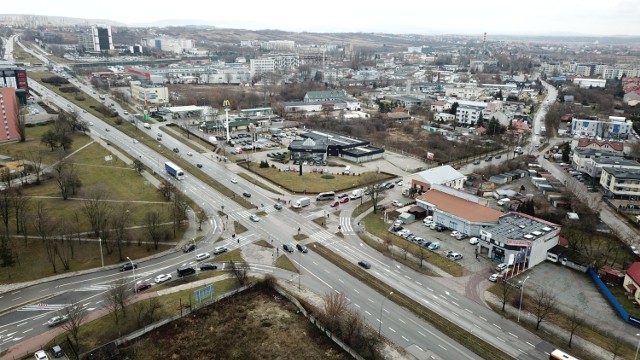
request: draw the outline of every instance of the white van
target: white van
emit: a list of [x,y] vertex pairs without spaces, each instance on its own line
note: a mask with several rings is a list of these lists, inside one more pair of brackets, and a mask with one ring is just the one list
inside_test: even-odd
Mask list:
[[343,171],[342,173],[345,175],[349,175],[350,173],[350,166],[347,166]]
[[319,193],[316,197],[316,201],[332,200],[335,199],[335,192],[331,191],[332,192],[325,192]]

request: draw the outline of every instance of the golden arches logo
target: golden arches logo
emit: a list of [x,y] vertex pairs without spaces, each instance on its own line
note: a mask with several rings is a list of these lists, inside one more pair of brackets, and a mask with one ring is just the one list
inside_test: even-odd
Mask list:
[[224,100],[223,103],[223,107],[230,107],[230,101],[228,100]]

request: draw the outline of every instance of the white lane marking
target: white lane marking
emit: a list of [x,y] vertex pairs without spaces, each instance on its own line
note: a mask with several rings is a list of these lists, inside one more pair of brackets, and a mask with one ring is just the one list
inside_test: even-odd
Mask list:
[[359,308],[361,307],[357,304],[354,304],[354,306],[358,307]]
[[469,310],[471,309],[465,308],[466,311],[472,314],[473,314],[473,311]]
[[479,318],[485,321],[487,321],[487,319],[481,316],[479,316]]
[[534,347],[536,346],[532,344],[529,342],[525,342],[532,347]]
[[344,281],[342,279],[338,279],[340,283],[341,282],[343,285],[344,283]]
[[480,329],[482,328],[478,325],[474,323],[473,325],[477,327],[479,329]]
[[374,301],[372,299],[368,298],[368,301],[372,303],[374,303]]
[[458,307],[459,307],[459,304],[454,301],[451,301],[452,304]]
[[420,351],[424,352],[424,350],[420,347],[417,345],[414,346],[420,350]]
[[369,312],[365,310],[365,313],[369,316],[373,315]]
[[49,291],[49,288],[47,288],[45,289],[38,291],[41,292]]
[[22,332],[24,334],[34,329],[32,328],[29,329]]
[[339,290],[334,289],[334,291],[339,294],[341,293],[338,291]]
[[496,337],[497,339],[501,341],[506,343],[507,342],[499,337]]
[[420,286],[422,286],[422,284],[420,282],[416,281],[414,282]]
[[417,332],[424,337],[426,337],[426,335],[418,330]]
[[406,322],[399,318],[398,320],[404,324],[406,325]]
[[23,322],[19,324],[15,325],[19,327],[20,326],[27,324],[26,320],[25,322]]
[[10,294],[13,295],[17,294],[21,292],[21,290],[18,290]]
[[354,289],[353,290],[358,294],[360,294],[360,292],[358,290]]
[[393,331],[395,333],[397,332],[392,328],[390,327],[389,326],[389,330]]
[[492,324],[499,329],[501,329],[501,327],[494,323]]
[[401,336],[405,341],[409,342],[409,338],[408,340],[405,336]]
[[434,291],[434,290],[428,287],[427,288],[428,290],[432,292]]
[[448,349],[443,346],[439,344],[438,346],[445,350],[446,352],[447,350]]
[[518,336],[510,332],[508,332],[510,335],[516,338],[518,338]]

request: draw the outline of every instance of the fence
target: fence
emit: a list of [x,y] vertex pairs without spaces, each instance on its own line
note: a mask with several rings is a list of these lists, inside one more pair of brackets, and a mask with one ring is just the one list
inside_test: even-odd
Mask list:
[[598,275],[593,269],[589,268],[587,273],[588,273],[601,291],[614,308],[620,315],[625,321],[635,326],[640,327],[640,321],[637,319],[630,316],[607,287],[605,283],[600,279]]

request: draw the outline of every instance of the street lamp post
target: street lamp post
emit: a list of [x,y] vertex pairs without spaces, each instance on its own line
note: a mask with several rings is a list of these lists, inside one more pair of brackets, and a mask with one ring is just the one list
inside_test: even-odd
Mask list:
[[517,322],[519,322],[521,310],[522,306],[523,296],[524,287],[526,282],[530,277],[531,276],[527,276],[522,282],[520,300],[518,313]]
[[383,300],[381,304],[380,311],[379,326],[379,330],[378,335],[381,336],[381,332],[382,318],[383,305],[386,299],[394,293],[392,292],[390,292]]
[[638,351],[640,348],[640,333],[636,333],[636,337],[638,337],[638,343],[636,347],[636,351],[635,353],[634,360],[637,360],[638,355]]
[[128,257],[127,256],[127,261],[128,259],[132,267],[133,277],[134,287],[134,291],[137,295],[137,287],[135,281],[136,280],[135,273],[135,267],[133,261]]
[[104,267],[104,262],[103,255],[102,244],[101,237],[99,237],[99,245],[100,249],[101,263],[102,267]]

